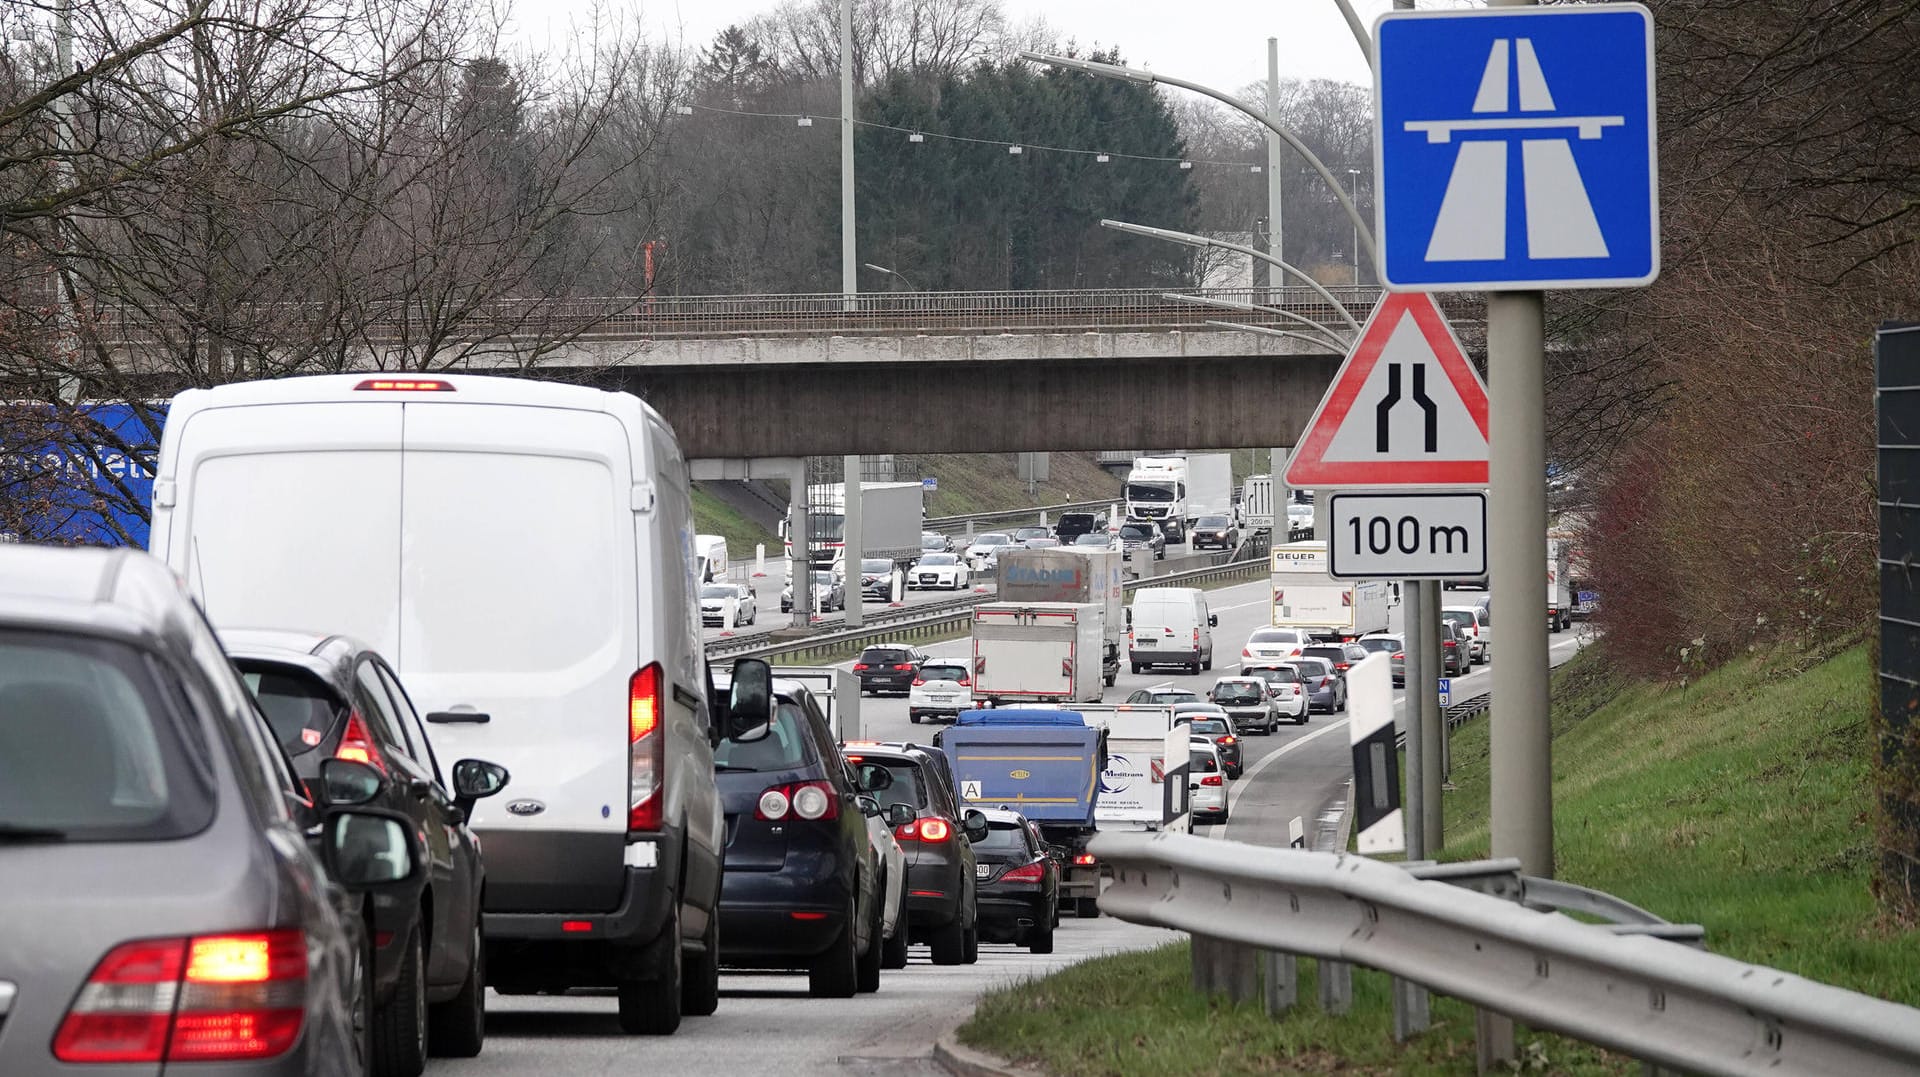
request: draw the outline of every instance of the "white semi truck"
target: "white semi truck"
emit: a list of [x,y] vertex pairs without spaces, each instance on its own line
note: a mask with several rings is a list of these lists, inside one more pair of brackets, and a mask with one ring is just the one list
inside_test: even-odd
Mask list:
[[1185,457],[1137,457],[1122,489],[1126,519],[1152,522],[1160,527],[1168,543],[1183,542],[1186,533],[1187,507],[1187,462]]
[[1293,627],[1325,638],[1348,640],[1370,633],[1386,631],[1392,598],[1391,585],[1386,581],[1335,580],[1328,573],[1327,543],[1315,540],[1277,545],[1271,553],[1271,624],[1275,627]]

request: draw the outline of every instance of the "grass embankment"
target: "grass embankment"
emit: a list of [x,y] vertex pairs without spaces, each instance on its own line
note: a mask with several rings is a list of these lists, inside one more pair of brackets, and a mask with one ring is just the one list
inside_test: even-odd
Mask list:
[[929,477],[938,478],[938,489],[926,497],[926,513],[931,517],[952,516],[1024,507],[1120,498],[1121,479],[1097,466],[1095,453],[1050,453],[1048,480],[1038,484],[1036,494],[1029,496],[1026,483],[1018,479],[1016,454],[966,454],[926,455],[914,458],[919,474],[898,473],[900,480]]
[[[1702,923],[1710,950],[1908,1004],[1920,1004],[1920,934],[1882,924],[1868,891],[1871,862],[1867,719],[1872,678],[1864,646],[1824,659],[1752,659],[1732,664],[1684,687],[1621,684],[1609,678],[1597,652],[1584,653],[1556,676],[1554,716],[1557,875],[1611,892],[1676,921]],[[1405,1046],[1392,1045],[1386,977],[1356,970],[1354,1012],[1329,1019],[1310,1000],[1284,1021],[1269,1021],[1257,1006],[1203,1001],[1191,993],[1185,945],[1098,960],[988,996],[961,1035],[964,1042],[1064,1074],[1229,1074],[1289,1072],[1472,1073],[1472,1012],[1453,1000],[1434,999],[1434,1029]],[[1480,721],[1455,733],[1453,791],[1447,795],[1449,860],[1487,855],[1488,724]],[[1547,1071],[1573,1074],[1633,1072],[1635,1064],[1578,1043],[1522,1030],[1523,1059]],[[1313,999],[1310,962],[1302,962],[1302,998]]]
[[782,549],[779,539],[761,528],[729,505],[695,485],[692,497],[696,534],[719,535],[727,540],[730,561],[751,564],[756,544],[765,544],[769,558],[778,558]]

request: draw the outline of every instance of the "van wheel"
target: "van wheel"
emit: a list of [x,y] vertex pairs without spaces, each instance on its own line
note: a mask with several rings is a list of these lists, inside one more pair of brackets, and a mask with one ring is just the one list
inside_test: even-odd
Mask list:
[[858,991],[864,993],[877,992],[880,987],[884,942],[881,934],[883,921],[879,907],[884,895],[884,885],[875,894],[872,904],[873,912],[870,918],[868,946],[866,952],[858,958],[856,973]]
[[681,1006],[682,1014],[688,1016],[711,1016],[718,1009],[719,973],[718,946],[719,941],[718,912],[717,907],[710,912],[708,929],[703,940],[704,952],[685,960]]
[[625,981],[618,985],[618,1020],[623,1033],[644,1035],[670,1035],[678,1030],[683,1012],[683,969],[684,957],[681,940],[678,895],[669,894],[670,911],[661,935],[647,956],[657,968],[645,970],[653,974],[652,978],[642,981]]
[[1135,675],[1140,675],[1143,671],[1144,667],[1138,663],[1131,663],[1131,672]]
[[922,716],[916,712],[910,712],[910,722],[913,724],[920,724]]
[[882,967],[888,969],[905,969],[909,961],[909,927],[904,888],[896,913],[894,934],[884,941]]
[[373,1072],[379,1077],[416,1077],[424,1071],[427,1054],[427,1022],[426,987],[420,928],[416,925],[407,938],[398,983],[392,998],[375,1010],[373,1025]]
[[826,950],[814,959],[809,969],[809,995],[818,998],[852,998],[858,989],[858,963],[854,931],[855,905],[850,902],[840,932]]
[[429,1007],[428,1042],[433,1055],[440,1057],[471,1058],[480,1054],[484,1044],[485,1028],[484,996],[485,992],[484,947],[477,918],[472,931],[472,951],[468,974],[455,998]]
[[1211,671],[1213,667],[1213,662],[1212,655],[1209,653],[1204,660],[1201,668],[1205,671]]
[[966,930],[957,912],[953,921],[934,930],[930,939],[931,956],[934,965],[958,965],[964,963]]

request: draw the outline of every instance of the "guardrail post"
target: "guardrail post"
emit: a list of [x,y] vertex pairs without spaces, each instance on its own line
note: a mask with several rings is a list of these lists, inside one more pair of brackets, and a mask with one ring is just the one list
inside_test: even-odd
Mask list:
[[1192,971],[1191,977],[1192,988],[1195,992],[1204,996],[1213,993],[1215,980],[1215,940],[1194,934],[1190,939]]
[[1318,986],[1321,1007],[1326,1014],[1337,1016],[1349,1013],[1352,1002],[1352,965],[1343,962],[1320,960],[1318,972]]
[[1237,1004],[1250,1001],[1257,992],[1256,951],[1225,940],[1196,936],[1191,938],[1193,990],[1204,995],[1227,994],[1229,1001]]
[[1396,1043],[1403,1043],[1430,1027],[1430,1001],[1428,992],[1423,986],[1394,976],[1391,981],[1391,988],[1393,1015],[1393,1037]]
[[1270,951],[1264,951],[1261,955],[1264,972],[1264,1009],[1269,1017],[1282,1017],[1298,1003],[1297,962],[1294,954]]
[[1504,1069],[1517,1058],[1513,1021],[1502,1015],[1478,1007],[1475,1011],[1476,1064],[1478,1074],[1485,1074],[1496,1069]]

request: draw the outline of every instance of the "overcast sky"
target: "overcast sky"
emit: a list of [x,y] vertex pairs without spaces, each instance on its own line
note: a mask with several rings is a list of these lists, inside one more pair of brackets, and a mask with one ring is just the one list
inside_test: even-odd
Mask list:
[[[1193,0],[1183,3],[1164,0],[1002,0],[1008,15],[1016,24],[1040,17],[1062,38],[1076,40],[1082,48],[1116,46],[1129,63],[1231,91],[1266,76],[1266,37],[1279,38],[1281,76],[1304,79],[1325,78],[1369,85],[1369,72],[1333,0]],[[774,6],[774,0],[643,0],[640,10],[650,33],[702,46],[720,29]],[[591,9],[591,0],[515,0],[516,38],[541,51],[565,36],[571,21]],[[1354,0],[1365,23],[1391,6],[1391,0]]]

